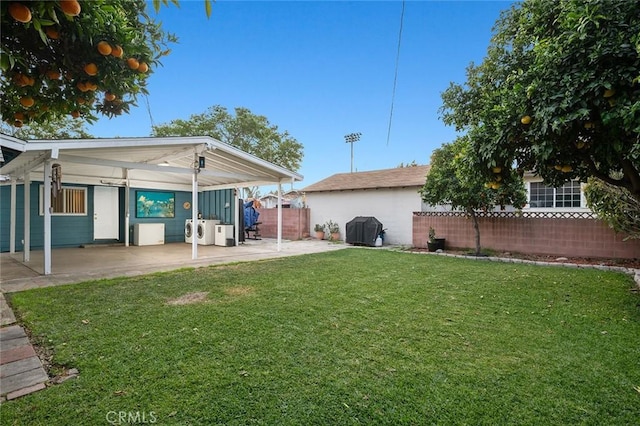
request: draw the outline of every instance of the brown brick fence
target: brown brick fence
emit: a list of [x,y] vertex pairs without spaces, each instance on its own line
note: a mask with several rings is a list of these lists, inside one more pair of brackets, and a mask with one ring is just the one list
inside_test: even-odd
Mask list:
[[[514,212],[492,212],[483,215],[479,219],[481,242],[482,247],[500,251],[573,257],[624,258],[629,259],[640,258],[640,240],[631,240],[623,241],[625,235],[616,233],[600,220],[590,218],[589,214],[575,214],[571,215],[534,213],[530,214],[518,214]],[[475,246],[472,220],[460,212],[413,212],[413,247],[426,248],[429,228],[433,226],[438,237],[446,238],[446,248],[470,248]]]
[[[299,240],[309,236],[310,224],[310,210],[306,208],[302,209],[294,208],[282,208],[282,238],[289,240]],[[259,213],[259,221],[262,223],[259,226],[261,237],[272,238],[277,238],[277,208],[262,208],[257,210]]]

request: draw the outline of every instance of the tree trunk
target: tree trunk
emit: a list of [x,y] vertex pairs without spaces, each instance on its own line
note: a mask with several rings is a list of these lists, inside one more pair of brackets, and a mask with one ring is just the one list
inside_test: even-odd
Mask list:
[[477,215],[476,214],[474,210],[469,210],[468,213],[471,217],[473,222],[473,226],[475,233],[475,256],[479,256],[481,251],[480,238],[480,233]]

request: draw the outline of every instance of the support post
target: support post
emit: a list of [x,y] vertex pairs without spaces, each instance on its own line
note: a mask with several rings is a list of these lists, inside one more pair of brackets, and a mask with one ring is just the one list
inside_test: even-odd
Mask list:
[[44,275],[51,275],[51,214],[52,206],[51,208],[52,166],[51,160],[46,160],[44,163],[44,171],[43,175],[44,179],[43,191],[44,191],[43,197],[44,215],[44,228],[43,232],[44,242],[44,262],[43,267]]
[[31,183],[30,174],[28,171],[24,176],[24,218],[23,247],[23,262],[30,262],[30,220],[31,214],[30,210],[31,193]]
[[130,247],[130,231],[129,233],[130,225],[130,186],[129,173],[129,169],[125,169],[125,195],[124,199],[125,209],[125,230],[124,235],[125,247]]
[[192,176],[192,221],[193,227],[192,250],[192,260],[196,260],[198,257],[198,244],[197,237],[198,215],[198,182],[197,178],[198,170],[198,156],[196,153],[195,158],[194,168]]
[[282,186],[281,182],[278,182],[277,201],[277,251],[279,252],[281,251],[282,235]]
[[10,235],[9,250],[11,254],[15,253],[16,233],[16,219],[17,201],[17,197],[16,180],[12,178],[11,180],[10,209]]
[[234,221],[235,224],[234,229],[234,245],[237,246],[239,245],[239,239],[240,231],[239,227],[240,221],[240,214],[241,214],[239,206],[239,190],[236,186],[234,189],[234,212],[235,210]]

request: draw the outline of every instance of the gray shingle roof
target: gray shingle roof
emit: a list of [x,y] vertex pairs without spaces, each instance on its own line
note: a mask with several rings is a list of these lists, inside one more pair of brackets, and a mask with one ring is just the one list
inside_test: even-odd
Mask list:
[[381,170],[350,173],[342,173],[336,174],[306,187],[301,190],[307,193],[312,192],[337,191],[361,189],[393,188],[404,187],[422,187],[426,181],[426,176],[430,168],[430,165],[422,165]]

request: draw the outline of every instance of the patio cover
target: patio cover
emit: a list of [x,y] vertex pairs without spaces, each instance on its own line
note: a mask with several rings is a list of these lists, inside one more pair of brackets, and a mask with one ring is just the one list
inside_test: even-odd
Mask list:
[[[0,134],[0,145],[20,153],[0,168],[0,180],[10,181],[12,185],[12,245],[15,237],[15,182],[20,181],[27,183],[33,180],[45,182],[45,205],[50,205],[49,199],[51,180],[42,178],[50,175],[53,162],[62,166],[62,183],[134,187],[148,189],[166,189],[192,192],[193,220],[197,219],[197,192],[202,191],[277,184],[280,193],[282,183],[301,181],[302,176],[207,136],[196,137],[127,138],[47,140],[36,140],[26,141]],[[45,274],[51,271],[46,264],[46,252],[50,250],[50,212],[45,209]],[[278,216],[278,248],[281,240],[281,211]],[[193,258],[197,259],[197,245],[195,239],[192,246]],[[125,219],[128,227],[128,211],[129,199],[125,201],[126,214]],[[28,260],[29,247],[25,238],[25,260]],[[25,214],[25,232],[30,224]],[[203,157],[204,167],[198,167]],[[128,232],[125,242],[128,246]],[[29,202],[25,196],[25,205]]]

